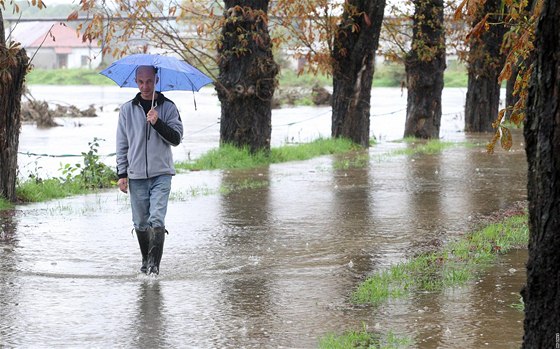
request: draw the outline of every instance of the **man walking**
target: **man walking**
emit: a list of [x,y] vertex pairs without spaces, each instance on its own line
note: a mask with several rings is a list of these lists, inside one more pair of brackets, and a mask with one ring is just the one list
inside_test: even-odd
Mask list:
[[136,71],[135,79],[140,91],[134,98],[121,106],[117,130],[117,145],[116,154],[117,160],[118,188],[125,193],[130,192],[130,198],[133,224],[136,232],[142,256],[141,273],[159,275],[159,267],[163,251],[166,230],[165,221],[172,177],[175,173],[171,147],[179,145],[183,134],[183,125],[177,108],[174,103],[159,92],[154,91],[158,81],[157,68],[150,66],[139,66]]

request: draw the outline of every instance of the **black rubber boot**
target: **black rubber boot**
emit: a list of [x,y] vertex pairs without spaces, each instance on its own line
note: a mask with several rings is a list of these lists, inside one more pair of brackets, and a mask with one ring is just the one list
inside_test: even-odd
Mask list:
[[155,228],[149,228],[148,231],[150,235],[149,247],[148,256],[148,269],[147,273],[150,275],[152,274],[159,275],[159,267],[162,256],[166,230],[162,227],[157,227]]
[[148,267],[148,259],[149,243],[150,239],[148,231],[144,231],[136,229],[135,230],[138,240],[142,257],[142,265],[140,271],[143,273],[147,273]]

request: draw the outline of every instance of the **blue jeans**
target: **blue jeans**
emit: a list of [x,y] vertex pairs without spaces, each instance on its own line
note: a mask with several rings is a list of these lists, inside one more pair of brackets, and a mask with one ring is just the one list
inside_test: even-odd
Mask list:
[[161,175],[156,177],[145,179],[129,179],[129,189],[133,223],[135,228],[139,230],[144,231],[151,227],[165,227],[165,219],[171,186],[172,175]]

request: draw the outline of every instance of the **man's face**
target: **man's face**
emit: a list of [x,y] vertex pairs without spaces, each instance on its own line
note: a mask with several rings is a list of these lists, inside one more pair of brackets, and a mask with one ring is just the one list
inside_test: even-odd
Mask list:
[[153,68],[148,66],[142,66],[137,69],[136,76],[136,82],[139,88],[142,98],[146,100],[151,100],[153,96],[154,89],[157,82],[157,78]]

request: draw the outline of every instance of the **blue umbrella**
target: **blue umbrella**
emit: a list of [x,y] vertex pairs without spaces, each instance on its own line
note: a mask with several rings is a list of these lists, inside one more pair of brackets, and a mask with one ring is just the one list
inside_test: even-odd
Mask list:
[[159,79],[156,88],[160,92],[174,90],[199,91],[200,88],[212,82],[212,79],[194,67],[185,62],[173,57],[154,54],[133,54],[114,62],[107,68],[99,73],[111,79],[122,87],[138,87],[135,80],[136,69],[140,66],[153,66],[158,68],[157,75]]

